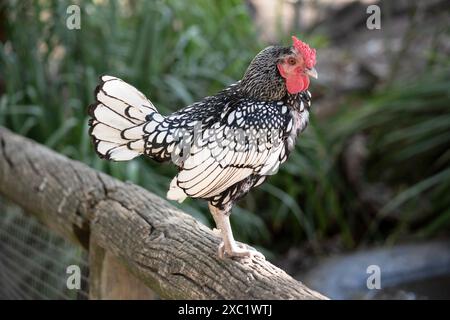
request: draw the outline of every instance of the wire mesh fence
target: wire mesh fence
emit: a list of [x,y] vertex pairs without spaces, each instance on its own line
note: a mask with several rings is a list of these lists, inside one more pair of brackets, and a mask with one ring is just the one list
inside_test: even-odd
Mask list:
[[[81,248],[70,243],[41,224],[33,216],[25,214],[22,209],[1,198],[0,199],[0,299],[24,299],[28,300],[35,299],[88,299],[88,277],[89,271],[86,251]],[[68,267],[74,265],[79,266],[81,273],[80,289],[69,289],[66,282],[71,273],[67,273]]]

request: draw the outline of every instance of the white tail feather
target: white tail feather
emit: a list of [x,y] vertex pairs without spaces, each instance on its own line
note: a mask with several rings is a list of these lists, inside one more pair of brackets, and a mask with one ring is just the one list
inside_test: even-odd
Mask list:
[[101,81],[96,90],[96,102],[90,108],[89,113],[92,118],[90,122],[90,134],[93,139],[97,153],[103,158],[118,161],[124,161],[132,159],[144,153],[145,142],[144,144],[145,133],[144,128],[147,116],[158,111],[151,102],[138,90],[120,79],[110,76],[102,76]]

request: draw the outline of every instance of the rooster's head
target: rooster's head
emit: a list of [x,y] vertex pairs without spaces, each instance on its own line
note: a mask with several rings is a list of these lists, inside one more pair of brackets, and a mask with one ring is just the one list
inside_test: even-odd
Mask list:
[[293,36],[293,45],[285,47],[281,46],[273,46],[263,49],[253,60],[249,66],[241,82],[242,87],[244,92],[253,98],[263,100],[279,100],[288,93],[295,94],[307,90],[310,83],[309,77],[317,78],[317,72],[314,67],[316,63],[316,50],[311,48],[305,43]]

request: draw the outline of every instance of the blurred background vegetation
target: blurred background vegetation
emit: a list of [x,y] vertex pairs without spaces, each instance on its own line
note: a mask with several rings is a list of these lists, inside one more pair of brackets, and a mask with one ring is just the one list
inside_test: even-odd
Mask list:
[[[96,156],[87,133],[87,107],[93,100],[93,91],[100,75],[107,74],[118,76],[137,87],[149,97],[164,115],[217,91],[240,78],[254,55],[270,43],[288,43],[292,33],[317,47],[319,80],[312,83],[313,111],[311,124],[299,140],[296,150],[280,172],[261,187],[251,192],[234,211],[232,221],[237,239],[253,244],[270,256],[277,256],[295,248],[307,248],[317,254],[335,250],[341,251],[374,244],[390,244],[410,239],[429,239],[445,236],[450,229],[450,73],[448,11],[442,9],[446,1],[431,1],[429,6],[421,7],[416,0],[400,7],[384,0],[382,30],[367,30],[365,9],[357,11],[355,2],[337,7],[326,1],[275,1],[272,20],[262,14],[261,1],[230,0],[226,1],[195,0],[115,1],[85,0],[76,2],[81,8],[81,30],[70,30],[66,27],[67,7],[74,1],[8,1],[0,4],[0,124],[42,143],[59,152],[123,180],[129,180],[164,197],[175,168],[169,165],[160,165],[143,158],[124,163],[113,163],[101,160]],[[180,207],[205,223],[213,225],[205,202],[187,199]],[[347,19],[352,12],[359,12],[356,19]]]

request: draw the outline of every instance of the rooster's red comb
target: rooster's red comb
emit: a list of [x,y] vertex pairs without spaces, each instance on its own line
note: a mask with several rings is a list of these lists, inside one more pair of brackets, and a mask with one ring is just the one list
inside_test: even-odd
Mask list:
[[302,54],[306,67],[311,68],[316,64],[316,50],[312,48],[309,47],[309,45],[303,42],[294,36],[292,36],[293,44],[294,47]]

